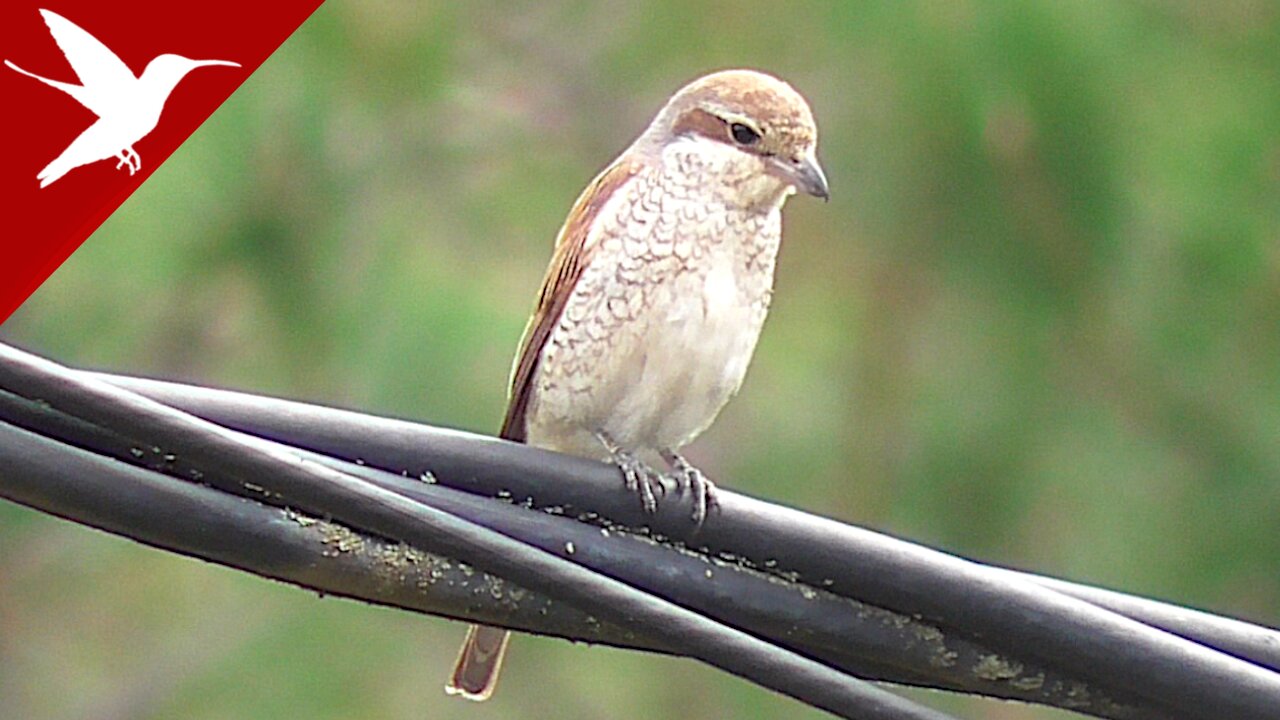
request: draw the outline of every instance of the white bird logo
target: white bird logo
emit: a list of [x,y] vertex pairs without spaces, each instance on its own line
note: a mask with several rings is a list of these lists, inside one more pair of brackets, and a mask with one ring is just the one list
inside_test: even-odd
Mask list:
[[41,8],[41,13],[56,43],[82,84],[78,85],[56,81],[28,72],[6,59],[4,64],[18,72],[64,92],[94,113],[99,118],[75,139],[61,154],[37,174],[42,189],[75,168],[112,157],[118,158],[116,169],[127,167],[131,176],[141,168],[141,160],[133,146],[156,127],[167,98],[184,76],[198,67],[221,66],[241,67],[238,63],[219,60],[194,60],[173,54],[163,54],[153,59],[137,78],[117,55],[86,31],[56,13]]

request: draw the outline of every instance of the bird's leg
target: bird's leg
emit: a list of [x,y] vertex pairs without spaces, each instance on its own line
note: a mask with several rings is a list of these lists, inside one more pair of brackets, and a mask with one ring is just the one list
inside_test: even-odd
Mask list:
[[716,498],[716,487],[702,472],[692,465],[683,457],[673,450],[668,449],[661,452],[662,457],[670,466],[672,470],[671,476],[681,493],[687,488],[692,492],[694,509],[691,517],[696,525],[701,525],[707,515],[708,510],[718,504]]
[[130,166],[131,173],[132,175],[132,164],[128,158],[127,153],[127,149],[123,149],[116,154],[118,161],[116,167],[117,171],[127,164]]
[[657,494],[665,495],[666,489],[662,482],[662,475],[644,462],[634,454],[624,449],[606,432],[600,431],[595,434],[604,446],[623,475],[627,489],[638,492],[644,511],[651,514],[657,511]]
[[130,162],[130,174],[132,175],[141,169],[141,162],[140,157],[132,147],[125,148],[125,152]]

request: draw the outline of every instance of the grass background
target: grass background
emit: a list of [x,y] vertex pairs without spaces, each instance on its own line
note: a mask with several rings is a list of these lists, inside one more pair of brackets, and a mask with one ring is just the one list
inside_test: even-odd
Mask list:
[[[742,393],[689,455],[724,485],[987,561],[1137,592],[1274,624],[1280,617],[1280,4],[1263,0],[1096,2],[775,2],[421,3],[330,0],[0,330],[0,338],[69,364],[267,393],[490,433],[502,415],[507,370],[559,224],[580,188],[640,131],[671,91],[704,71],[739,65],[766,69],[789,80],[813,103],[834,200],[826,205],[799,198],[790,203],[773,311]],[[448,701],[439,692],[462,626],[328,598],[141,547],[7,504],[0,505],[0,718],[480,718],[819,717],[818,713],[693,663],[520,637],[499,695],[483,707]],[[934,699],[966,717],[1016,720],[1067,715],[996,702]]]

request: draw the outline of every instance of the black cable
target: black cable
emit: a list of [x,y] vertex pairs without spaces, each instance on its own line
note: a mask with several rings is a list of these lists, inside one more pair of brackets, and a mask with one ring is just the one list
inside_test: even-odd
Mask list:
[[[189,478],[217,475],[217,468],[179,468],[149,447],[136,457],[118,435],[0,390],[0,497],[64,518],[160,548],[335,595],[476,622],[500,622],[574,640],[671,653],[675,648],[600,621],[569,605],[523,589],[517,603],[507,596],[495,597],[486,578],[461,563],[371,535],[355,532],[340,524],[217,489]],[[164,471],[146,469],[148,463]]]
[[[752,560],[762,568],[793,572],[804,581],[872,604],[921,617],[991,643],[1013,655],[1032,653],[1045,665],[1073,668],[1103,689],[1137,692],[1174,717],[1280,717],[1280,675],[1031,582],[995,572],[980,565],[862,529],[724,492],[720,493],[722,512],[712,515],[696,537],[689,533],[686,508],[672,503],[651,522],[656,532],[715,554],[731,552]],[[247,432],[391,470],[431,471],[445,483],[484,495],[510,494],[518,500],[533,498],[538,506],[561,506],[569,515],[590,510],[625,525],[638,525],[644,520],[631,497],[617,490],[617,474],[608,466],[497,440],[332,409],[162,383],[116,378],[117,382]],[[1231,651],[1233,655],[1265,657],[1272,631],[1259,627],[1251,637],[1262,641],[1261,653]]]
[[[554,552],[574,546],[576,562],[763,638],[796,650],[859,677],[954,690],[1070,708],[1102,717],[1133,720],[1147,715],[1056,669],[1038,666],[1021,657],[997,654],[991,649],[918,620],[723,561],[719,561],[619,529],[600,528],[557,515],[479,497],[440,485],[303,451],[298,453],[455,515],[466,517],[518,540]],[[121,492],[100,492],[77,504],[71,517],[188,554],[209,558],[210,550],[191,546],[183,527],[162,524],[184,503],[152,489],[157,484],[195,485],[152,472],[142,483],[129,474],[107,481],[100,476],[117,465],[97,466],[87,485],[70,455],[62,476],[45,472],[39,483],[60,499],[79,498],[106,481]],[[135,442],[41,404],[0,391],[0,419],[66,443],[128,463],[183,477],[213,478],[221,471],[215,466],[195,466],[156,447],[139,448]],[[430,612],[589,641],[644,648],[648,638],[614,631],[599,623],[553,624],[527,610],[528,601],[492,603],[494,586],[469,607],[439,590],[438,568],[448,575],[446,591],[469,582],[457,574],[457,565],[438,561],[425,579],[432,586]],[[386,575],[403,576],[400,553],[365,547],[379,541],[366,537],[342,543],[344,559],[361,560],[335,589],[328,557],[313,551],[306,574],[293,564],[284,579],[302,578],[317,589],[388,603]],[[238,544],[234,522],[222,522],[217,535],[226,551],[212,558],[274,577],[283,577],[274,565],[263,566],[258,528],[249,528]],[[149,509],[129,514],[126,522],[104,525],[121,504]],[[64,455],[41,444],[35,451],[53,462]],[[391,603],[420,609],[411,596],[390,598]],[[62,504],[50,504],[46,498],[35,507],[62,514]],[[538,608],[565,613],[565,604],[543,603]],[[271,530],[286,533],[283,544],[295,539],[276,523]],[[507,587],[497,597],[514,597],[517,592]]]
[[413,545],[438,549],[546,594],[563,599],[616,624],[631,626],[679,646],[688,655],[846,718],[942,720],[948,716],[705,617],[444,512],[426,506],[314,462],[308,462],[267,442],[236,435],[217,425],[15,349],[0,345],[0,387],[99,425],[116,429],[129,428],[127,435],[160,447],[168,454],[218,466],[242,485],[270,481],[288,503],[295,494],[326,501],[322,506],[304,508],[325,515],[331,508],[358,523],[365,517],[373,524],[398,529],[395,537]]
[[1012,578],[1035,583],[1069,596],[1079,599],[1253,663],[1274,672],[1280,672],[1280,633],[1274,629],[1219,615],[1115,591],[1009,569],[991,567],[992,571],[1009,574]]

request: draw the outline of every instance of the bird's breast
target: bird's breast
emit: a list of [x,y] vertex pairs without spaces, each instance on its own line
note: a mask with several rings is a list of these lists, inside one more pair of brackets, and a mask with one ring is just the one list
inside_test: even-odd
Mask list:
[[[745,214],[708,206],[694,207],[665,198],[666,206],[654,205],[621,214],[627,220],[605,230],[597,251],[564,310],[563,318],[550,338],[538,374],[538,395],[530,425],[530,441],[573,452],[591,451],[594,431],[605,430],[625,447],[642,450],[678,449],[706,429],[741,385],[767,313],[780,230],[779,214]],[[630,212],[643,213],[643,226],[630,217]]]
[[645,451],[681,447],[705,429],[741,385],[767,313],[781,231],[780,202],[764,208],[745,208],[723,200],[724,189],[706,174],[719,168],[695,158],[637,178],[600,209],[587,242],[592,253],[540,355],[527,425],[530,443],[585,455],[600,450],[593,433],[604,429],[625,447]]
[[702,264],[674,279],[664,302],[658,302],[643,345],[643,361],[636,374],[636,389],[628,400],[637,417],[639,441],[661,447],[681,447],[706,429],[741,385],[761,331],[767,308],[771,274],[748,266],[726,247],[710,252]]

